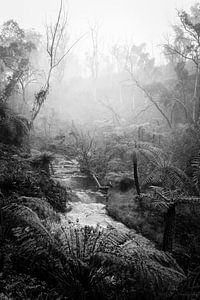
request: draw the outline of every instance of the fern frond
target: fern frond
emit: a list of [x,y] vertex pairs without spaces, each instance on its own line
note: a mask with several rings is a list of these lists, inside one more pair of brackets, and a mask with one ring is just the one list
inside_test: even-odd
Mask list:
[[12,203],[2,208],[2,213],[4,220],[8,225],[9,223],[10,228],[14,228],[20,226],[29,226],[33,228],[42,234],[45,238],[50,239],[51,239],[51,235],[50,234],[47,230],[42,224],[38,216],[33,210],[26,206],[17,204],[16,203]]
[[124,243],[129,237],[125,234],[119,233],[115,229],[105,230],[99,227],[94,228],[89,226],[81,227],[77,225],[75,226],[71,226],[67,229],[66,227],[62,229],[61,239],[63,244],[63,251],[75,258],[77,258],[85,260],[97,253],[112,253],[119,245]]
[[200,297],[200,267],[197,267],[196,269],[189,273],[189,274],[186,279],[181,282],[178,287],[174,294],[172,299],[182,299],[183,296],[183,294],[186,299],[199,299]]
[[130,240],[128,243],[124,245],[122,249],[124,257],[124,259],[129,266],[132,270],[134,277],[140,282],[144,282],[144,288],[154,293],[160,293],[175,289],[176,287],[185,277],[184,273],[170,254],[148,247],[145,248],[133,245]]
[[193,180],[195,185],[198,190],[199,190],[200,174],[200,151],[198,154],[193,160],[191,164],[191,165],[193,169]]

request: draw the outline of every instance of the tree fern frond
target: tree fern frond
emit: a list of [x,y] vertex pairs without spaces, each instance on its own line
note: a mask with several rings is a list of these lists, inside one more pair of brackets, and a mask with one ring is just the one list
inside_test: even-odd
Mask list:
[[144,180],[142,185],[145,187],[152,184],[158,184],[158,185],[162,184],[162,186],[167,188],[170,189],[176,189],[178,188],[185,189],[189,186],[192,187],[191,181],[190,180],[186,174],[181,170],[173,166],[167,165],[163,165],[165,166],[159,166],[155,168],[145,180]]
[[2,208],[2,213],[5,221],[10,227],[14,228],[18,226],[30,226],[34,228],[38,231],[45,237],[51,240],[51,236],[47,230],[42,224],[38,216],[33,210],[26,206],[17,204],[16,203],[12,203]]
[[200,197],[190,196],[182,196],[176,199],[176,203],[184,204],[188,204],[192,205],[191,204],[195,205],[195,204],[199,205],[200,203]]
[[162,179],[159,168],[158,170],[154,170],[144,179],[142,183],[142,187],[144,188],[150,185],[159,185],[162,183]]
[[131,269],[132,268],[133,275],[137,280],[139,282],[144,282],[144,289],[150,290],[151,292],[156,293],[167,291],[170,286],[170,289],[174,289],[185,277],[184,273],[170,254],[151,248],[147,247],[145,248],[136,246],[130,241],[122,247],[124,259]]
[[186,299],[191,299],[189,300],[195,299],[199,299],[200,297],[200,267],[197,267],[194,271],[190,272],[186,279],[182,281],[179,285],[172,298],[173,299],[182,299],[183,296],[183,294]]
[[118,233],[115,229],[107,230],[103,230],[97,226],[96,228],[88,226],[83,227],[77,226],[71,226],[67,229],[62,229],[61,239],[63,244],[63,251],[64,251],[73,257],[85,260],[96,253],[111,253],[115,249],[125,242],[129,238],[126,234]]
[[198,154],[193,160],[191,164],[191,165],[193,169],[193,180],[195,185],[198,190],[199,190],[200,174],[200,151]]

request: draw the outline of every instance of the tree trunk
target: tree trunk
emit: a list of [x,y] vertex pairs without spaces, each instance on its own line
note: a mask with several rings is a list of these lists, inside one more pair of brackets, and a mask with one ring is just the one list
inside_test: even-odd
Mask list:
[[133,161],[134,177],[136,189],[138,195],[140,195],[141,191],[140,192],[140,187],[138,177],[138,170],[137,155],[135,151],[133,154],[133,159],[132,157]]
[[175,219],[176,215],[175,204],[171,204],[173,205],[170,205],[165,216],[165,226],[164,230],[163,241],[162,250],[165,251],[172,252],[173,248],[173,242],[175,231]]
[[193,96],[193,118],[195,126],[198,126],[199,114],[200,114],[199,110],[200,112],[200,107],[199,103],[200,99],[200,77],[199,70],[199,66],[198,64],[196,71],[196,75],[194,91]]

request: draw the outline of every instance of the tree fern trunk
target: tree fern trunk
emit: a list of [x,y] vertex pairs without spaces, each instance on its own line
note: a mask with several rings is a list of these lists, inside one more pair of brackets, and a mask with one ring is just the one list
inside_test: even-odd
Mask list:
[[133,161],[134,177],[135,184],[137,193],[139,196],[141,192],[140,190],[140,187],[138,177],[138,169],[137,156],[136,152],[134,152],[132,157]]
[[175,204],[171,205],[169,206],[171,207],[169,207],[165,217],[165,225],[163,239],[163,243],[162,250],[165,251],[172,252],[173,248],[173,242],[175,231],[175,217],[176,215]]

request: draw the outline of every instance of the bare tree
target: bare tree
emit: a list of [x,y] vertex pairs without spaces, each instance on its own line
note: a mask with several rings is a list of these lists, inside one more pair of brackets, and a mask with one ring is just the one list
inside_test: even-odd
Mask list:
[[32,127],[33,123],[46,99],[49,92],[50,84],[50,80],[53,72],[55,68],[59,66],[59,65],[77,43],[82,39],[83,35],[73,43],[69,48],[65,49],[63,53],[59,55],[59,46],[62,39],[65,34],[66,29],[68,21],[68,15],[64,8],[63,4],[63,0],[61,0],[59,10],[56,21],[55,25],[46,25],[46,49],[49,59],[49,67],[46,79],[44,86],[40,90],[40,91],[35,94],[35,99],[31,113],[31,119],[29,125],[30,129]]
[[89,31],[92,43],[92,53],[90,57],[88,57],[89,65],[91,70],[93,82],[93,86],[94,100],[97,101],[97,81],[99,70],[99,27],[98,23],[96,23],[93,25],[89,24]]
[[171,128],[172,126],[170,120],[167,115],[156,100],[153,97],[150,92],[147,91],[147,89],[145,89],[145,87],[141,85],[137,79],[131,74],[131,77],[136,86],[141,90],[148,99],[153,105],[161,114],[166,121],[169,127]]
[[98,100],[102,105],[103,106],[110,111],[113,119],[113,123],[117,124],[119,127],[121,124],[120,119],[121,119],[119,114],[113,106],[108,97],[106,95],[104,100]]
[[[130,79],[127,81],[130,81],[138,88],[142,91],[145,96],[151,103],[160,113],[166,121],[169,127],[171,128],[172,126],[170,120],[165,111],[164,111],[159,103],[152,95],[148,90],[137,78],[137,74],[139,73],[143,73],[143,80],[148,75],[152,73],[153,73],[154,60],[149,58],[149,57],[148,53],[142,51],[145,45],[141,44],[143,45],[137,46],[133,45],[131,48],[127,48],[126,57],[126,64],[125,68],[129,75],[130,75]],[[148,106],[145,110],[151,107],[152,106]]]

